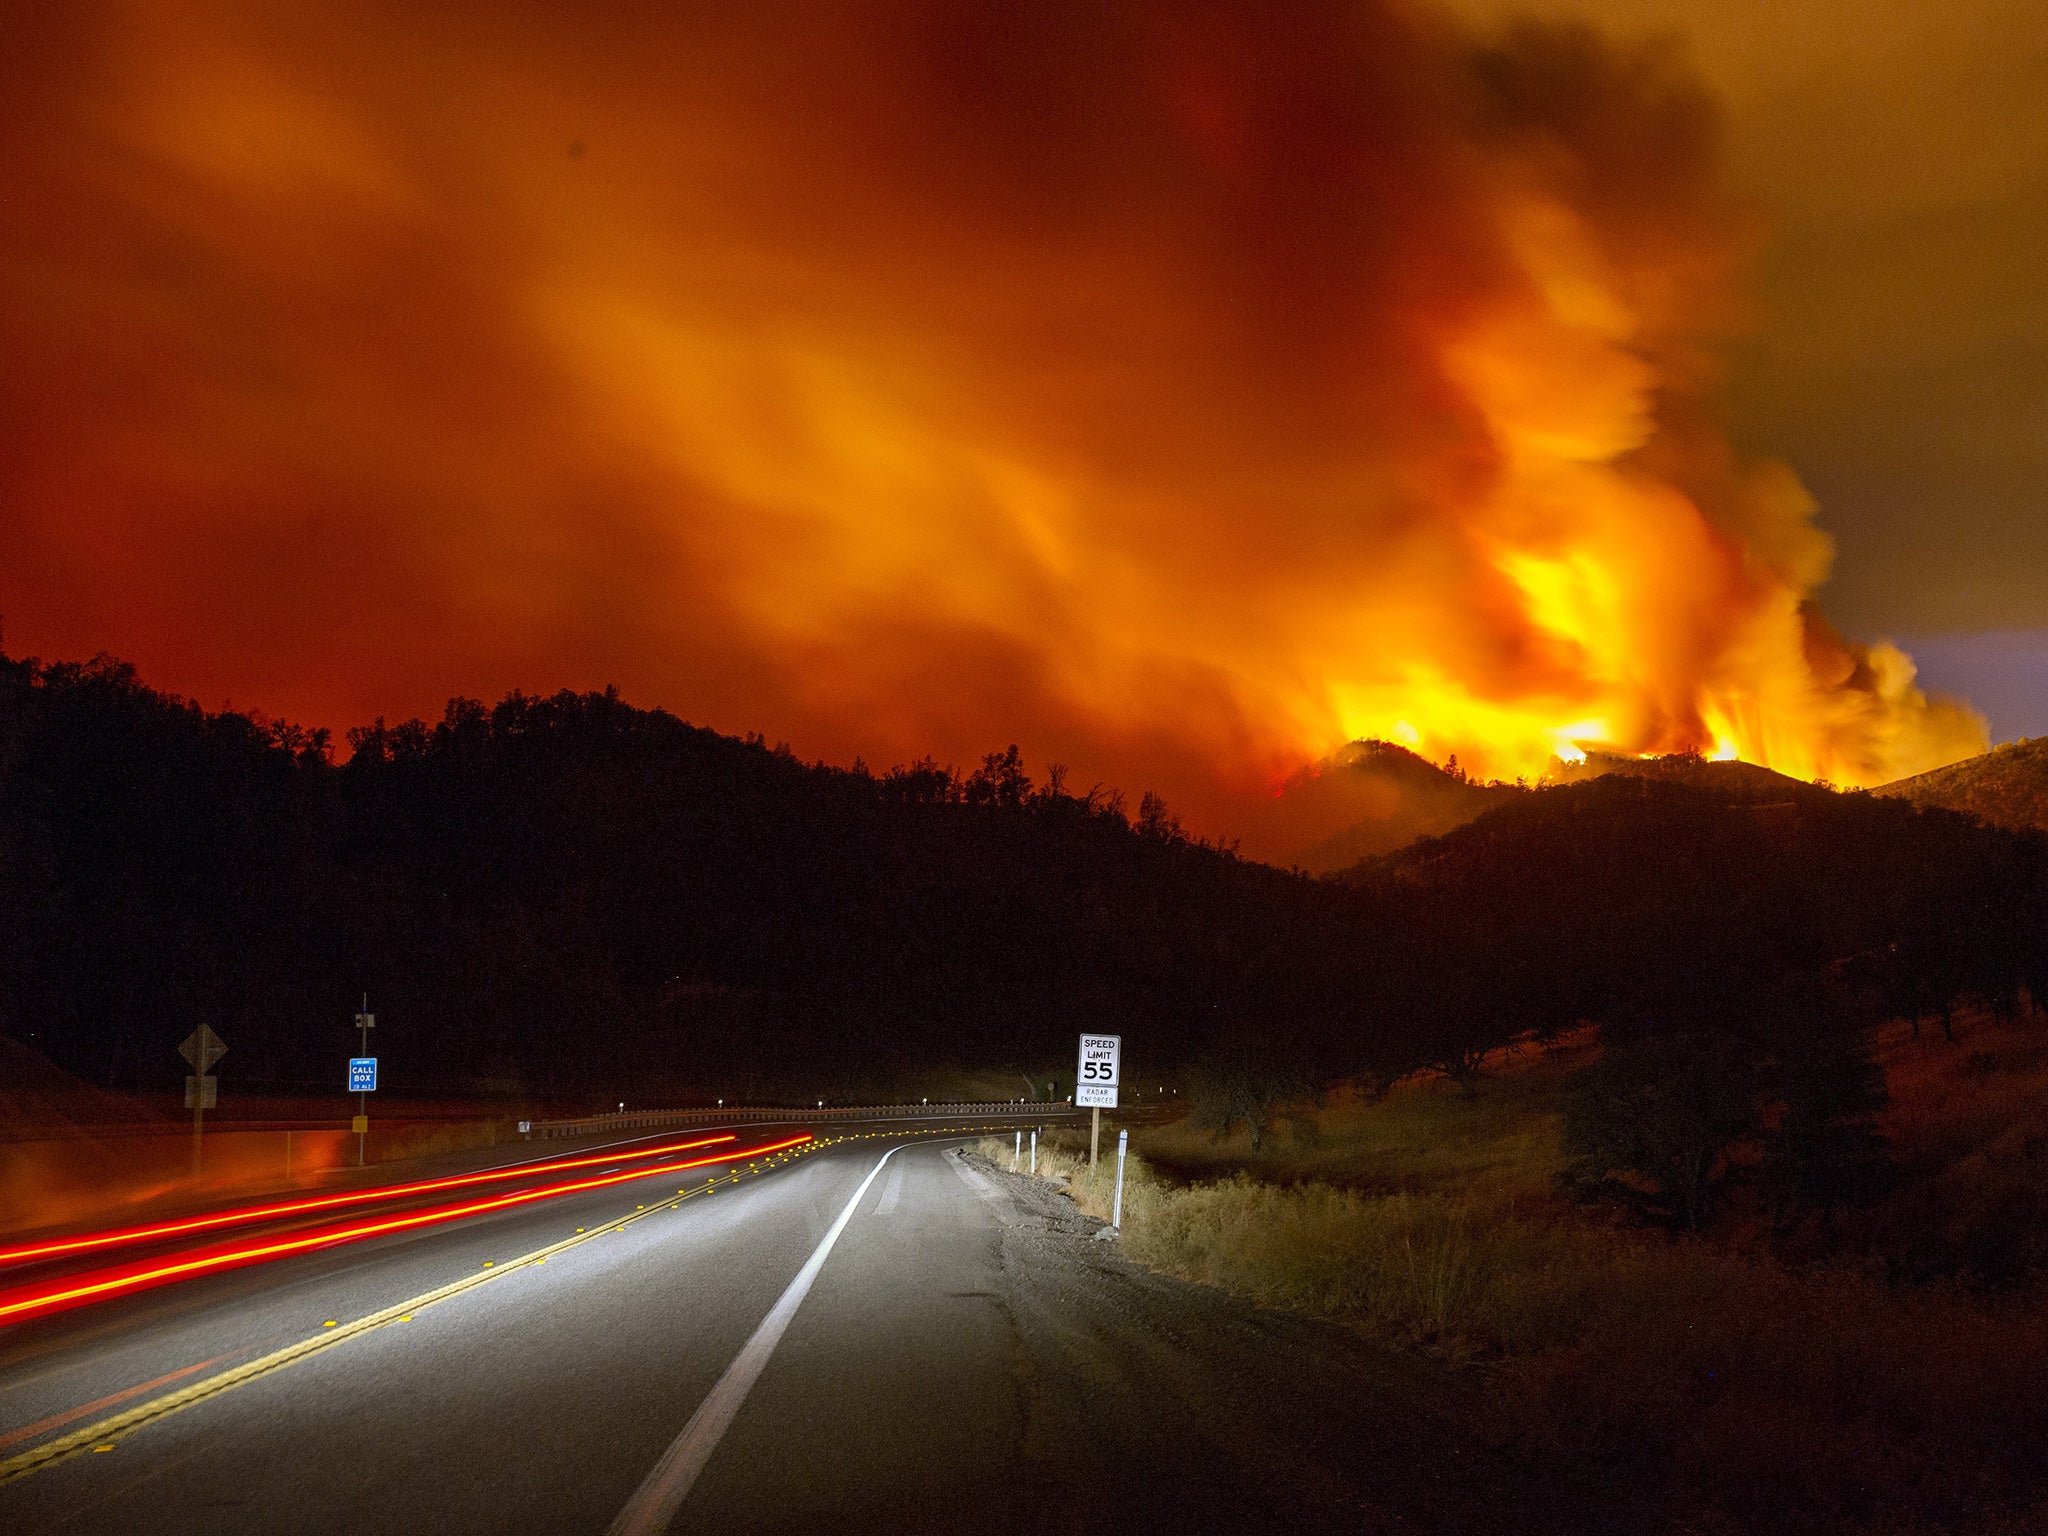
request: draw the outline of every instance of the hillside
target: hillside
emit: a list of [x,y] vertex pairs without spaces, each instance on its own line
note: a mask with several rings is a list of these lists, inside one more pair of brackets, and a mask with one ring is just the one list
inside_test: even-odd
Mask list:
[[1816,792],[1816,786],[1762,766],[1735,760],[1716,760],[1685,754],[1637,757],[1590,751],[1581,763],[1560,764],[1545,783],[1570,784],[1613,775],[1687,784],[1730,798],[1754,801],[1792,799]]
[[1701,764],[1686,777],[1615,774],[1528,791],[1456,829],[1331,877],[1362,898],[1383,959],[1374,979],[1377,1006],[1407,1020],[1417,1049],[1452,1071],[1519,1030],[1558,1034],[1582,1022],[1737,1030],[1767,1051],[1773,1036],[1841,1007],[1875,1018],[1933,1016],[1969,997],[2011,1008],[2024,990],[2048,998],[2048,846],[1938,809],[1785,781],[1777,785],[1731,765]]
[[1014,748],[965,773],[925,761],[880,773],[818,765],[601,694],[452,701],[440,720],[359,729],[340,766],[317,734],[234,712],[214,714],[145,687],[125,665],[0,662],[0,1017],[0,1032],[30,1039],[64,1070],[116,1090],[175,1092],[182,1069],[174,1046],[202,1018],[233,1042],[222,1094],[330,1087],[367,991],[394,1092],[598,1092],[623,1081],[664,1096],[864,1096],[968,1066],[1066,1077],[1076,1028],[1128,1028],[1136,1064],[1164,1064],[1199,1049],[1223,1022],[1273,1033],[1346,1010],[1357,948],[1338,893],[1185,837],[1161,804],[1034,783]]
[[451,701],[440,719],[359,729],[342,764],[319,734],[158,694],[113,660],[80,665],[0,661],[0,1028],[87,1082],[127,1092],[176,1092],[176,1043],[203,1019],[234,1043],[222,1095],[330,1090],[366,991],[395,1093],[602,1095],[624,1082],[646,1097],[858,1097],[930,1087],[961,1068],[1063,1082],[1077,1028],[1124,1032],[1133,1073],[1198,1067],[1291,1080],[1465,1067],[1512,1038],[1604,1023],[1683,1019],[1769,1033],[1838,1001],[1891,1016],[1938,1017],[1962,1002],[2048,995],[2045,844],[1944,811],[1797,783],[1743,765],[1674,760],[1538,788],[1472,785],[1383,743],[1362,753],[1375,782],[1405,784],[1464,824],[1322,880],[1256,863],[1184,835],[1161,804],[1033,781],[1015,747],[962,772],[926,761],[880,772],[827,766],[598,693]]
[[1990,825],[2014,829],[2048,829],[2048,736],[2010,743],[1973,758],[1879,787],[1874,794],[1904,799],[1921,806],[1937,806],[1961,812]]
[[[1338,825],[1338,829],[1300,848],[1290,861],[1316,875],[1339,873],[1367,859],[1397,851],[1423,838],[1443,835],[1531,791],[1525,784],[1483,783],[1468,779],[1452,765],[1449,770],[1391,742],[1361,739],[1285,784],[1272,815],[1308,825]],[[1631,757],[1595,752],[1576,763],[1559,762],[1537,788],[1578,783],[1611,775],[1687,784],[1742,799],[1788,801],[1812,790],[1814,786],[1757,765],[1682,755]]]
[[0,1142],[14,1137],[43,1136],[73,1132],[84,1134],[107,1126],[149,1124],[153,1118],[147,1106],[124,1096],[108,1092],[56,1067],[29,1043],[0,1035],[0,1082],[7,1084],[0,1096]]
[[1393,851],[1420,838],[1449,831],[1520,791],[1515,786],[1475,783],[1395,744],[1369,738],[1353,742],[1313,769],[1297,775],[1282,789],[1277,812],[1306,825],[1336,825],[1340,828],[1298,849],[1291,861],[1313,874],[1340,871],[1365,858]]
[[[1734,1084],[1746,1111],[1714,1134],[1732,1139],[1713,1162],[1716,1199],[1696,1239],[1629,1216],[1628,1190],[1593,1191],[1571,1176],[1585,1143],[1573,1134],[1608,1054],[1586,1032],[1546,1049],[1495,1053],[1466,1093],[1424,1078],[1339,1091],[1320,1104],[1295,1104],[1259,1145],[1196,1102],[1189,1120],[1135,1127],[1121,1251],[1133,1259],[1274,1307],[1328,1315],[1391,1345],[1494,1362],[1480,1377],[1502,1432],[1528,1454],[1565,1450],[1645,1500],[1688,1518],[1636,1517],[1635,1530],[1980,1533],[2048,1530],[2036,1389],[2048,1356],[2048,1060],[2039,1016],[2005,1019],[1975,1011],[1958,1019],[1955,1040],[1896,1023],[1873,1032],[1857,1106],[1822,1138],[1783,1135],[1811,1112],[1793,1061]],[[1666,1128],[1687,1149],[1713,1123],[1698,1080],[1680,1084]],[[1057,1146],[1048,1162],[1088,1208],[1102,1210],[1106,1179],[1090,1179],[1084,1155]],[[1845,1184],[1817,1178],[1851,1151],[1883,1176]],[[1637,1083],[1626,1104],[1633,1113],[1658,1103],[1658,1085]],[[991,1141],[985,1154],[1005,1168],[1009,1149]]]

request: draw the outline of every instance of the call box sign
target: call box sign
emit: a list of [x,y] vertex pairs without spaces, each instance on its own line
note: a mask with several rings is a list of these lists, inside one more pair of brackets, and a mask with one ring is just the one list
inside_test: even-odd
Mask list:
[[348,1082],[348,1091],[355,1092],[375,1091],[377,1087],[377,1057],[358,1057],[349,1059]]
[[1117,1090],[1120,1073],[1121,1036],[1117,1035],[1097,1035],[1083,1034],[1080,1039],[1075,1102],[1078,1107],[1114,1108],[1118,1105]]

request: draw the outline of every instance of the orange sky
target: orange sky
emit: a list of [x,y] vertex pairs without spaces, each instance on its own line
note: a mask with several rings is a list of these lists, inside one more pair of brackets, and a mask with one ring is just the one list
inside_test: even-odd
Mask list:
[[1497,37],[1406,6],[1058,5],[1011,13],[903,3],[687,11],[652,5],[79,7],[29,20],[0,70],[10,144],[0,236],[0,403],[0,607],[11,652],[126,655],[161,687],[323,724],[436,711],[445,696],[611,684],[705,724],[788,739],[804,756],[968,759],[1011,740],[1078,779],[1163,789],[1203,831],[1236,829],[1246,800],[1352,735],[1386,735],[1505,774],[1587,747],[1723,750],[1853,782],[1923,767],[1978,740],[1966,716],[1925,709],[1902,658],[1839,643],[1808,602],[1833,558],[1793,472],[1734,450],[1720,426],[1725,357],[1757,319],[1746,275],[1765,221],[1721,167],[1722,117],[1682,60],[1569,31]]

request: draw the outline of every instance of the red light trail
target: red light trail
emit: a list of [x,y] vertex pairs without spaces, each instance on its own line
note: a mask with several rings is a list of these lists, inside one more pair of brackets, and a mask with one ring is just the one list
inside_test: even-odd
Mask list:
[[785,1140],[680,1162],[616,1172],[466,1203],[437,1207],[359,1224],[325,1228],[284,1238],[144,1260],[67,1277],[43,1285],[0,1292],[0,1327],[200,1275],[267,1261],[298,1253],[622,1183],[784,1150],[814,1139],[806,1132]]
[[226,1226],[340,1206],[385,1201],[448,1188],[532,1176],[600,1163],[651,1157],[736,1140],[731,1133],[637,1150],[523,1164],[471,1174],[400,1184],[276,1204],[212,1212],[201,1216],[127,1228],[112,1229],[0,1250],[0,1266],[48,1258],[67,1253],[120,1246]]

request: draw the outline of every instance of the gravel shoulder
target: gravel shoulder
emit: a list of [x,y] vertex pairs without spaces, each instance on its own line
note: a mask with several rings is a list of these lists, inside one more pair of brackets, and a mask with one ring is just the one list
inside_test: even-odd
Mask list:
[[1326,1321],[1255,1308],[1221,1291],[1158,1274],[1130,1261],[1054,1186],[964,1153],[963,1160],[1000,1186],[1014,1206],[1001,1234],[998,1283],[1013,1331],[1024,1412],[1023,1476],[1088,1530],[1377,1532],[1646,1532],[1660,1527],[1642,1512],[1603,1508],[1599,1495],[1490,1443],[1483,1432],[1482,1381],[1474,1371],[1379,1346]]

